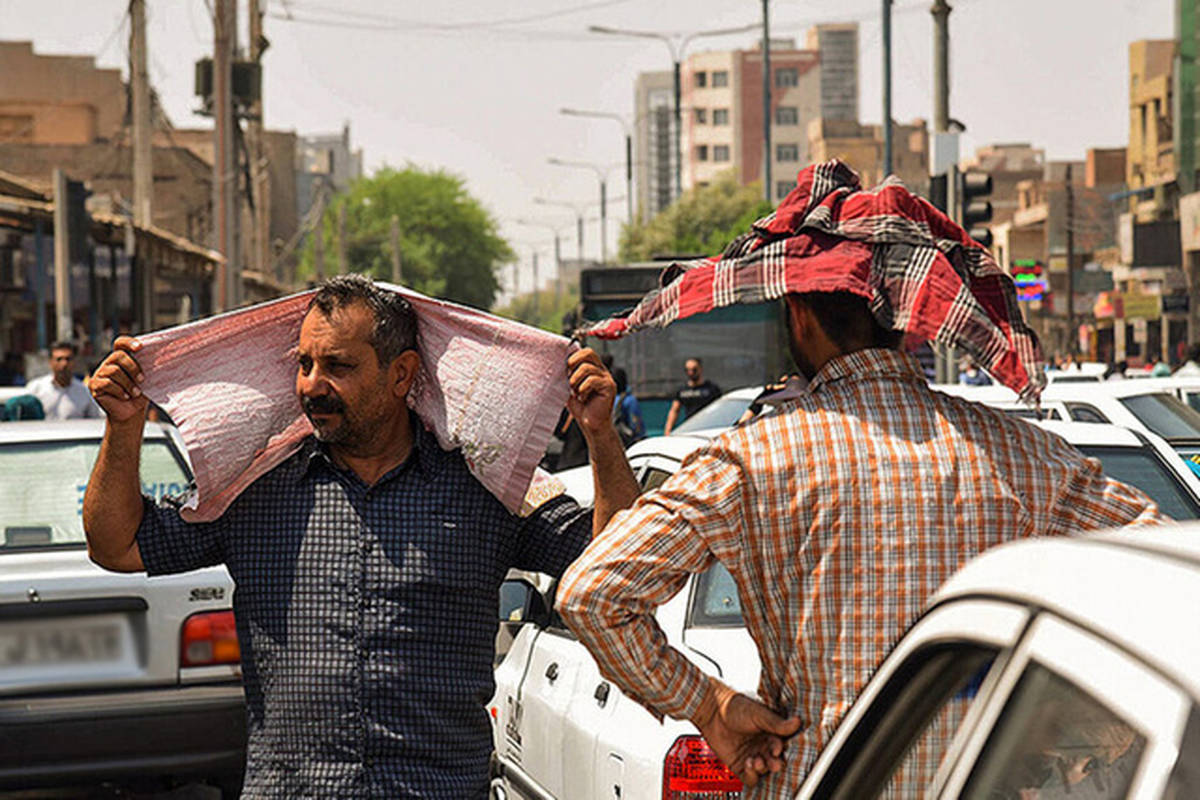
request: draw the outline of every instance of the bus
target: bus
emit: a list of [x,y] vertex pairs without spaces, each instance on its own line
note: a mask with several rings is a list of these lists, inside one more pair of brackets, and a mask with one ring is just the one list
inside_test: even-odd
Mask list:
[[[701,358],[704,376],[725,391],[771,382],[794,369],[789,356],[781,301],[729,306],[672,323],[664,329],[640,331],[614,341],[591,339],[586,343],[601,353],[612,354],[614,366],[625,368],[631,389],[641,405],[648,435],[661,435],[674,394],[686,381],[683,365],[688,358]],[[630,310],[644,296],[659,285],[659,276],[670,262],[666,261],[582,269],[580,276],[581,316],[585,322],[599,321]]]

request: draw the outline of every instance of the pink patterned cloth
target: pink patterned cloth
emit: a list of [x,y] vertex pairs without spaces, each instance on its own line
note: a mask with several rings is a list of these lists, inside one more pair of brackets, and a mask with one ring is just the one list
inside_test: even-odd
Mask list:
[[[143,392],[175,420],[191,459],[197,490],[181,511],[185,519],[196,522],[217,519],[246,487],[294,453],[312,430],[295,394],[295,348],[312,290],[273,301],[138,337],[143,344],[136,357],[145,374]],[[422,367],[408,401],[445,450],[461,448],[472,473],[511,511],[519,513],[568,392],[564,363],[575,345],[566,338],[388,284],[379,285],[408,297],[417,314]]]

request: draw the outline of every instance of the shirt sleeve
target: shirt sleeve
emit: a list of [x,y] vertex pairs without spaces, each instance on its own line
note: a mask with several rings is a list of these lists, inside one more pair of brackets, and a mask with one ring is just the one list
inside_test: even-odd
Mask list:
[[592,513],[590,509],[583,509],[573,500],[563,494],[545,502],[526,517],[516,518],[518,542],[515,560],[512,566],[519,569],[541,572],[556,577],[561,576],[566,569],[583,551],[592,537]]
[[1132,525],[1156,524],[1170,521],[1158,508],[1154,501],[1140,490],[1104,475],[1099,460],[1092,458],[1082,458],[1056,499],[1045,535],[1060,535],[1083,530],[1092,530]]
[[143,518],[136,534],[136,540],[143,563],[149,575],[175,574],[225,563],[225,537],[229,512],[215,521],[203,523],[190,523],[183,520],[177,509],[165,501],[157,505],[143,495]]
[[641,497],[630,510],[619,513],[563,576],[558,595],[558,611],[596,659],[602,674],[655,714],[688,719],[696,713],[709,685],[708,677],[670,644],[654,617],[655,609],[683,589],[689,575],[709,568],[719,554],[723,560],[735,558],[744,528],[743,468],[729,452],[712,445],[686,459],[681,469],[656,491]]

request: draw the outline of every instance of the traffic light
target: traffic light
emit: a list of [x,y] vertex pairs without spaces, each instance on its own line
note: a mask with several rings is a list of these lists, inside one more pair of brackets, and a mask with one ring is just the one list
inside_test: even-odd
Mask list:
[[985,248],[990,248],[993,241],[991,231],[983,226],[993,218],[993,207],[987,196],[992,193],[993,187],[991,174],[967,171],[961,174],[958,193],[959,207],[959,222],[972,238]]

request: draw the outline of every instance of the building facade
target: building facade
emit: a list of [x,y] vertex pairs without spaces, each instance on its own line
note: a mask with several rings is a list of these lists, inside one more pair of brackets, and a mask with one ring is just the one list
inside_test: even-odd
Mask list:
[[820,64],[820,90],[821,116],[828,119],[858,120],[859,89],[858,84],[858,23],[853,23],[816,25],[807,32],[806,49],[819,52]]
[[636,215],[644,222],[669,206],[674,201],[674,153],[673,132],[674,78],[671,70],[639,73],[635,83],[634,114],[634,149],[636,196]]

